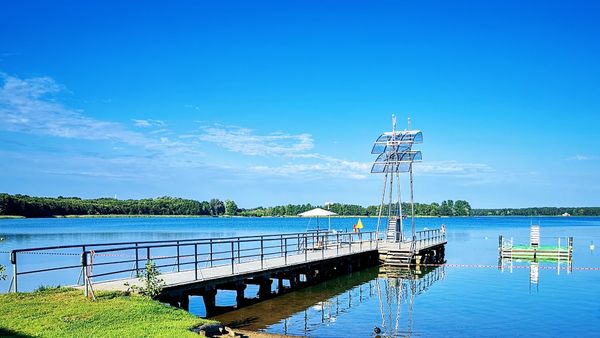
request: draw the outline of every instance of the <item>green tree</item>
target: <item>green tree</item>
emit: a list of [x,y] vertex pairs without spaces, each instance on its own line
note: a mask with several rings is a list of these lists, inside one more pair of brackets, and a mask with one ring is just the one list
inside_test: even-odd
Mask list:
[[453,214],[453,208],[454,204],[452,200],[447,200],[449,201],[442,201],[442,202],[439,209],[439,215],[442,216],[452,216]]
[[237,215],[238,213],[238,207],[236,203],[232,200],[225,200],[224,205],[225,210],[225,214],[230,216]]
[[211,199],[209,203],[210,205],[211,211],[211,215],[215,216],[222,215],[225,211],[225,206],[223,202],[221,200],[217,199]]
[[457,216],[469,216],[471,213],[471,207],[469,203],[467,201],[463,200],[457,200],[454,204],[454,215]]

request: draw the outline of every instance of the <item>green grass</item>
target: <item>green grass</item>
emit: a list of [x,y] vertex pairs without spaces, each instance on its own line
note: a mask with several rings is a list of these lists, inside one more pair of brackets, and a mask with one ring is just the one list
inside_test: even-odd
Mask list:
[[199,337],[191,329],[208,321],[178,309],[135,295],[128,295],[117,292],[97,292],[97,301],[85,300],[81,291],[69,288],[55,288],[29,293],[8,294],[0,295],[0,336],[27,337]]

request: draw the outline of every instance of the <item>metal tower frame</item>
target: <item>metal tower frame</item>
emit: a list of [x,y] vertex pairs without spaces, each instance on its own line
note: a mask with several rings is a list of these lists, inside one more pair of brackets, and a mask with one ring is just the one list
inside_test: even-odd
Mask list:
[[[401,242],[405,240],[403,229],[404,225],[401,192],[401,173],[408,173],[409,177],[410,193],[412,242],[414,243],[415,239],[414,208],[413,163],[418,162],[422,160],[422,155],[420,151],[412,150],[413,144],[423,143],[422,131],[418,130],[410,130],[410,116],[408,119],[408,129],[400,131],[396,131],[396,117],[392,114],[392,131],[381,134],[374,143],[371,153],[378,155],[372,166],[371,173],[379,173],[384,174],[384,185],[378,212],[377,233],[377,237],[379,234],[383,213],[384,205],[388,205],[387,212],[388,226],[386,234],[386,239],[395,242]],[[394,188],[396,192],[398,200],[394,203]],[[393,222],[394,227],[393,232],[390,228]],[[388,200],[386,204],[386,191],[388,194]],[[393,237],[389,238],[392,233]]]

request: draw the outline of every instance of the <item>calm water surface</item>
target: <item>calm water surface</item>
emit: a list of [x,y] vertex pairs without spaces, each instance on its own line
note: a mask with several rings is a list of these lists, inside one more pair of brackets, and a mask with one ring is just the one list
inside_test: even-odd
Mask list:
[[[465,264],[498,265],[498,234],[514,238],[515,243],[527,243],[531,218],[498,218],[449,218],[417,219],[417,229],[436,228],[445,223],[448,236],[446,254],[447,266],[416,274],[383,271],[377,268],[365,270],[222,315],[219,319],[252,329],[316,337],[374,337],[373,328],[379,326],[387,335],[442,336],[539,336],[600,337],[600,270],[579,270],[579,268],[600,268],[600,254],[590,250],[590,242],[600,243],[600,218],[535,218],[541,225],[542,244],[555,244],[558,236],[574,236],[573,272],[569,272],[565,263],[540,263],[537,278],[529,262],[513,262],[512,267],[507,262],[504,269],[464,267]],[[107,219],[34,219],[0,220],[0,264],[9,264],[7,251],[18,248],[65,244],[217,237],[305,231],[307,227],[306,219],[139,218]],[[29,291],[43,284],[74,284],[78,271],[67,273],[23,276],[19,287]],[[68,259],[54,256],[25,260],[23,268],[30,269],[40,266],[47,260]],[[332,229],[350,230],[356,219],[332,219]],[[200,298],[193,297],[190,304],[190,312],[203,316],[204,308]],[[234,294],[225,293],[218,295],[218,305],[233,305]],[[363,219],[365,231],[374,230],[376,219]],[[8,287],[7,281],[0,281],[0,291],[5,292]],[[249,287],[246,291],[247,298],[257,291]]]

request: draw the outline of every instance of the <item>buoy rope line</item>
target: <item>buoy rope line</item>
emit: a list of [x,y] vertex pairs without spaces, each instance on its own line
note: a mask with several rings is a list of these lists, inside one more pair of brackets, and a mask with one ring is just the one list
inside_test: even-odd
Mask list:
[[[23,254],[46,255],[70,256],[81,256],[81,253],[75,253],[53,252],[43,252],[23,251],[19,251],[18,254]],[[93,249],[89,252],[96,257],[116,257],[131,258],[135,258],[135,255],[115,254],[111,254],[95,253]],[[150,258],[157,259],[175,258],[178,256],[154,256]],[[9,254],[11,251],[0,251],[0,254]],[[145,257],[139,257],[138,255],[139,260],[145,259]],[[193,257],[193,254],[189,255]],[[198,256],[202,256],[199,253]]]
[[[499,269],[505,268],[518,269],[530,269],[530,265],[502,265],[470,264],[454,264],[446,263],[442,264],[427,263],[418,265],[422,267],[441,267],[441,266],[453,268],[477,268],[484,269],[488,268]],[[600,271],[600,267],[575,267],[567,268],[569,267],[547,266],[542,265],[537,268],[545,270],[555,270],[559,269],[564,270],[570,269],[576,271]],[[20,254],[54,255],[63,256],[81,256],[81,253],[50,252],[43,252],[21,251],[17,253]],[[135,258],[135,255],[115,254],[94,253],[94,257],[112,257]],[[157,259],[176,258],[176,256],[155,256],[151,258]],[[11,251],[0,251],[0,254],[9,254]],[[146,258],[144,257],[139,257],[140,261]]]
[[[449,263],[441,264],[420,264],[420,266],[427,267],[441,267],[439,266],[458,268],[480,268],[484,269],[488,268],[499,269],[505,268],[514,269],[529,269],[532,267],[528,265],[496,265],[474,264],[447,264]],[[555,270],[559,269],[564,270],[571,269],[569,270],[590,271],[600,271],[600,267],[572,267],[544,266],[538,266],[539,269],[550,270]]]

